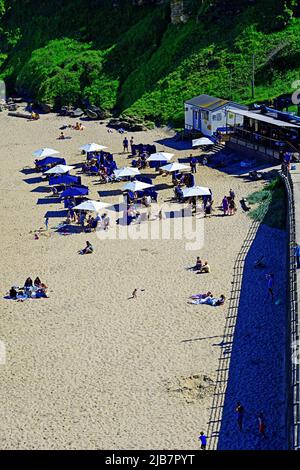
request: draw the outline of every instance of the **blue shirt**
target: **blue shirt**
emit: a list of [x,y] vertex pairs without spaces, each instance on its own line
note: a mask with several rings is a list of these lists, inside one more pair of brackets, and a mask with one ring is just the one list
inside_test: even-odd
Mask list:
[[206,436],[204,435],[200,435],[199,437],[199,441],[200,440],[202,445],[206,445],[207,441],[206,443]]

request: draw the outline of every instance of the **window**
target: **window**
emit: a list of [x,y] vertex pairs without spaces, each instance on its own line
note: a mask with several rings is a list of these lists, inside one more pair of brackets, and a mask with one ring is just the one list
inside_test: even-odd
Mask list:
[[219,114],[213,114],[212,119],[214,121],[221,121],[222,119],[222,113],[217,113]]
[[207,111],[202,111],[201,115],[202,113],[202,119],[207,120],[209,119],[209,112]]

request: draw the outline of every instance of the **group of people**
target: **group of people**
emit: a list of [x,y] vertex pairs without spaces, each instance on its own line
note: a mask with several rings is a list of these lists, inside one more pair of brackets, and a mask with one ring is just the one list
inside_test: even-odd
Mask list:
[[206,261],[203,263],[199,256],[198,256],[196,260],[196,264],[191,268],[187,268],[192,270],[198,273],[210,273],[211,271],[210,264],[209,266],[208,261]]
[[46,284],[42,283],[38,276],[34,281],[29,276],[25,282],[23,287],[12,286],[9,291],[9,298],[13,300],[17,300],[21,301],[25,300],[29,298],[48,298],[47,292],[47,288]]
[[222,203],[223,214],[226,215],[233,215],[236,213],[237,209],[235,201],[235,194],[233,190],[231,189],[230,188],[229,196],[224,196]]
[[96,230],[99,225],[102,230],[108,230],[110,223],[110,219],[107,213],[101,214],[103,215],[97,214],[96,218],[91,215],[89,215],[84,211],[77,211],[72,208],[70,208],[68,212],[67,223],[71,223],[72,222],[81,226],[83,232],[90,232]]
[[[237,415],[237,424],[240,431],[244,430],[243,429],[243,425],[245,412],[244,406],[239,402],[237,402],[235,410]],[[265,419],[264,414],[262,411],[257,415],[258,425],[258,427],[259,435],[264,438],[266,437],[266,423]]]

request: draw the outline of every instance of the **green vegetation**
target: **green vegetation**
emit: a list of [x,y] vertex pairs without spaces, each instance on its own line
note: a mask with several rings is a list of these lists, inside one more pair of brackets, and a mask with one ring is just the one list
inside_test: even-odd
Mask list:
[[90,101],[106,110],[133,116],[139,116],[157,123],[167,123],[177,127],[183,126],[183,100],[202,93],[208,93],[246,103],[251,102],[251,81],[252,55],[255,54],[256,82],[256,100],[271,99],[281,94],[293,93],[292,83],[299,78],[300,66],[300,23],[298,2],[294,0],[232,0],[229,7],[225,0],[186,0],[186,6],[191,18],[184,24],[172,25],[170,21],[170,6],[168,1],[159,5],[149,1],[142,7],[134,6],[132,0],[123,0],[113,9],[111,0],[64,1],[12,0],[0,0],[0,74],[10,88],[16,88],[41,101],[58,107],[64,104],[81,104],[82,98],[89,97]]
[[284,185],[280,177],[276,177],[261,190],[250,195],[246,200],[251,204],[257,205],[250,212],[249,214],[252,219],[260,221],[272,227],[284,229],[286,224],[286,201]]

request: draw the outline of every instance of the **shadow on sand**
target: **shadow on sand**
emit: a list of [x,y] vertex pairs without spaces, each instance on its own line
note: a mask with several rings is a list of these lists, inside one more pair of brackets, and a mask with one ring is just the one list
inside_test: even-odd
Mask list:
[[[257,232],[251,229],[235,264],[232,288],[223,340],[218,346],[221,347],[216,387],[212,405],[208,433],[210,448],[223,450],[286,449],[285,412],[285,362],[286,296],[286,275],[285,256],[287,240],[285,231],[271,228],[263,224],[259,226]],[[238,430],[235,409],[237,401],[241,402],[245,409],[244,426],[243,431]],[[260,411],[264,411],[267,427],[267,438],[263,439],[259,436],[257,415]],[[273,303],[267,291],[266,273],[271,272],[275,275],[275,300]],[[265,268],[254,268],[254,262],[264,254],[267,263]]]

